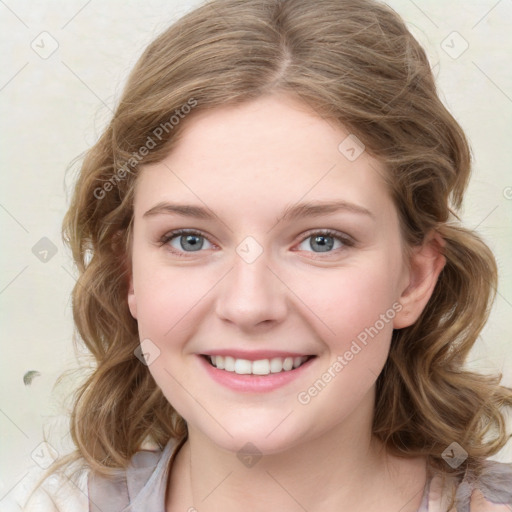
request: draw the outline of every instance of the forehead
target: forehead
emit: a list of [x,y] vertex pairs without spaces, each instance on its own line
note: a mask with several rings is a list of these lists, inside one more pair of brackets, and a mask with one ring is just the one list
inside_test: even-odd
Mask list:
[[[274,217],[285,206],[304,201],[346,200],[359,205],[380,215],[392,213],[393,206],[383,178],[385,170],[381,163],[369,155],[347,129],[331,120],[325,120],[305,104],[287,96],[274,95],[239,105],[219,107],[209,111],[195,112],[186,122],[179,141],[168,156],[161,162],[142,167],[136,188],[135,201],[136,215],[140,215],[160,201],[179,200],[189,203],[206,205],[214,210],[228,210],[231,206],[234,211],[257,214],[267,213]],[[263,204],[266,211],[260,211]]]

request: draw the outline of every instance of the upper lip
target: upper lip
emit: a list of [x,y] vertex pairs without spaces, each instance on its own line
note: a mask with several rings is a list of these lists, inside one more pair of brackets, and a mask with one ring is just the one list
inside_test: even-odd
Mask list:
[[295,357],[306,357],[311,356],[314,354],[309,354],[287,351],[265,350],[248,351],[232,349],[220,349],[216,350],[210,350],[205,352],[201,352],[201,355],[212,356],[216,355],[225,356],[230,356],[236,359],[243,359],[253,361],[265,359]]

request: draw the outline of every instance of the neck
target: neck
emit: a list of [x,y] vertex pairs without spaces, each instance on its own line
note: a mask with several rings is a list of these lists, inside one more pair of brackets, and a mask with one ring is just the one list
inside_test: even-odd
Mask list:
[[[411,487],[410,466],[404,474],[404,467],[387,454],[381,442],[371,436],[371,423],[373,411],[373,392],[347,420],[312,440],[305,437],[288,449],[277,453],[263,455],[256,463],[244,465],[234,452],[221,448],[200,432],[190,428],[188,439],[177,454],[168,488],[167,511],[184,510],[207,512],[222,510],[226,512],[239,511],[242,503],[244,508],[255,512],[272,510],[305,511],[312,512],[343,509],[355,512],[372,509],[384,510],[383,500],[388,498],[389,507],[398,506],[395,510],[416,511],[421,500],[422,488]],[[414,465],[415,477],[424,470],[424,461],[416,460]]]

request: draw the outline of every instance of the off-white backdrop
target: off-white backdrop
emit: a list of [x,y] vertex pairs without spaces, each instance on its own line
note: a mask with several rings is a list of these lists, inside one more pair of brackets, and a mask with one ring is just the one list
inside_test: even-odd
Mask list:
[[[15,501],[40,453],[44,429],[52,438],[52,444],[60,453],[70,447],[66,416],[60,400],[71,384],[52,389],[60,372],[77,364],[72,342],[73,328],[69,297],[75,281],[71,259],[60,239],[60,225],[68,203],[72,173],[64,174],[71,161],[94,143],[108,120],[128,73],[145,46],[164,28],[200,2],[169,0],[54,1],[0,0],[0,18],[2,66],[0,70],[0,104],[2,124],[0,215],[3,242],[1,246],[0,302],[2,329],[2,364],[0,394],[1,463],[0,484],[0,505]],[[491,317],[472,353],[470,365],[485,371],[503,371],[503,383],[512,387],[511,319],[512,315],[512,71],[511,0],[479,0],[446,2],[442,0],[389,0],[389,4],[402,16],[415,36],[425,46],[436,75],[441,97],[468,135],[474,156],[473,178],[466,197],[463,218],[466,227],[476,228],[496,254],[500,273],[499,291]],[[509,446],[494,458],[511,462],[512,450]]]

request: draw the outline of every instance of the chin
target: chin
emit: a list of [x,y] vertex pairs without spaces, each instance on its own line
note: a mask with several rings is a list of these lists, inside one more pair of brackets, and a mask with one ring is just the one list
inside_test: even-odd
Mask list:
[[283,452],[292,448],[305,441],[305,432],[300,431],[291,424],[285,425],[288,419],[282,420],[287,415],[282,415],[278,418],[272,418],[272,421],[256,421],[249,422],[239,421],[231,422],[225,421],[222,428],[213,428],[211,423],[200,429],[203,435],[220,448],[237,454],[245,449],[251,450],[253,446],[256,453],[267,455]]

